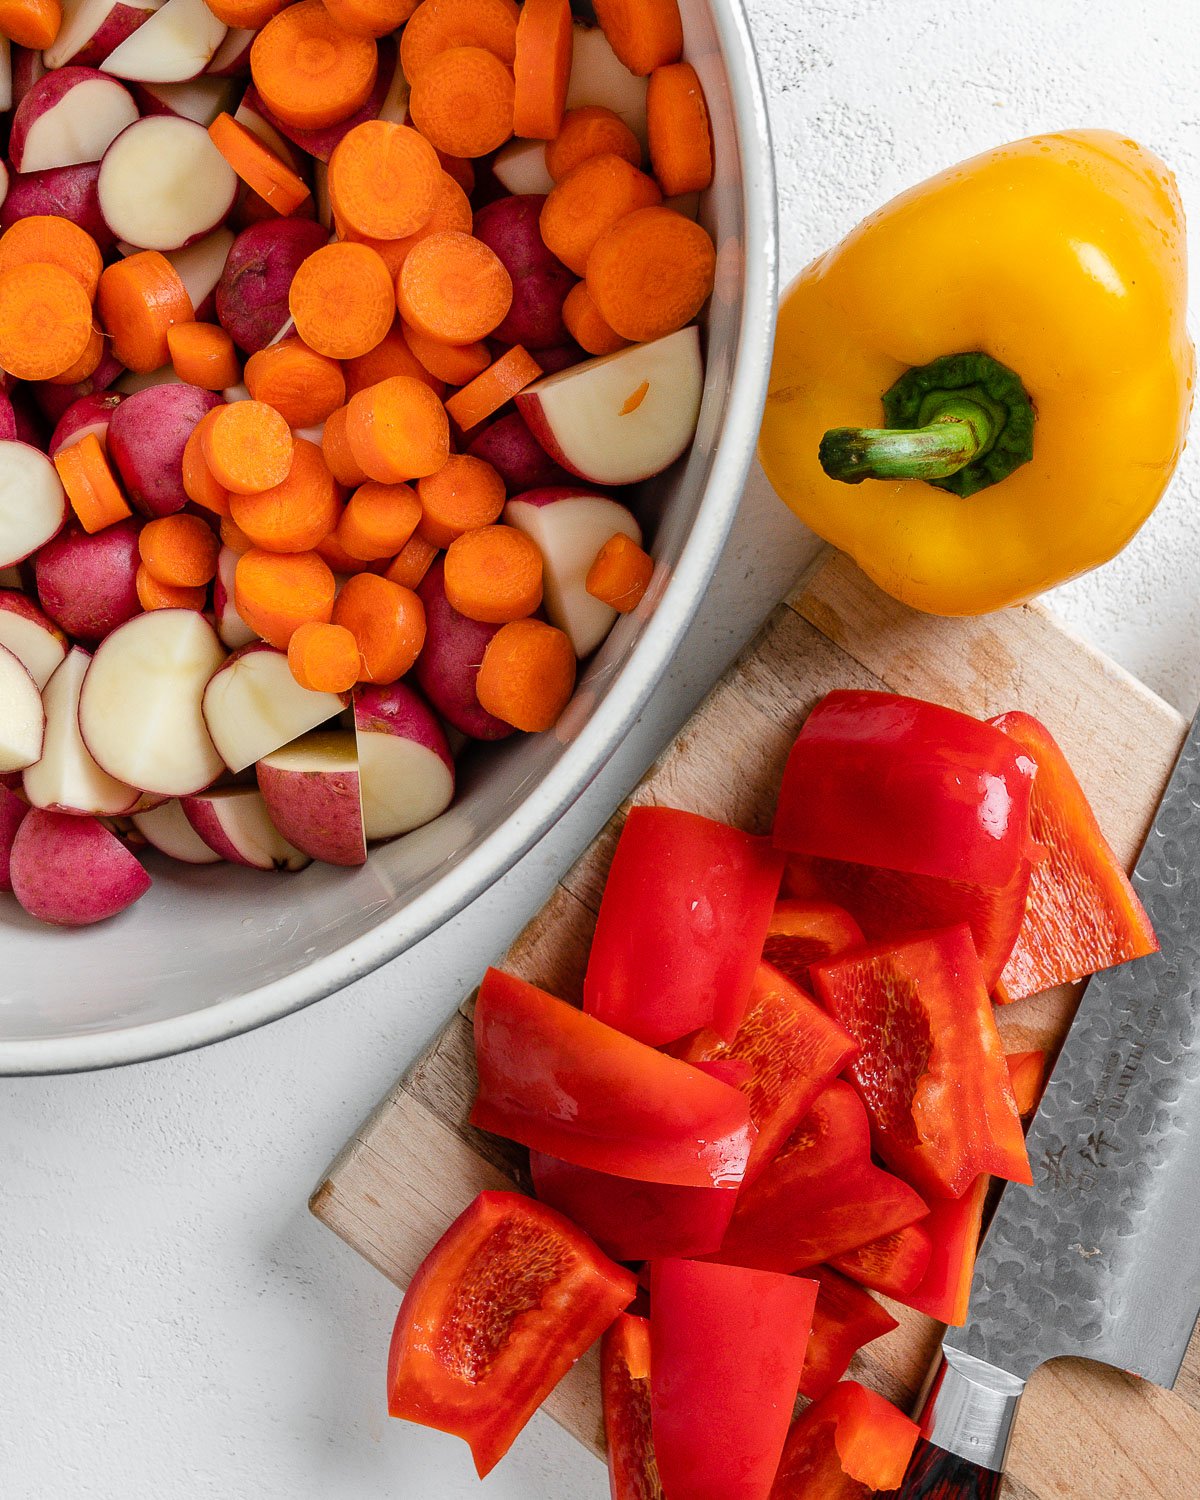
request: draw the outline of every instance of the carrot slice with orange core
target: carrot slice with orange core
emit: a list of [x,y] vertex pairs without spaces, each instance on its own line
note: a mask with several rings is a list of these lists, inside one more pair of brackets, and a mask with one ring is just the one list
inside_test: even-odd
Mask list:
[[653,574],[653,561],[640,546],[624,533],[617,533],[604,543],[590,567],[585,582],[587,592],[619,613],[627,613],[635,609],[645,595]]
[[164,584],[155,579],[146,566],[140,564],[135,575],[135,588],[140,605],[144,611],[149,612],[160,609],[188,609],[198,612],[203,611],[207,598],[207,590],[203,587],[183,587]]
[[648,342],[679,330],[695,317],[713,290],[717,254],[710,236],[701,226],[666,207],[652,207],[630,214],[605,233],[587,259],[587,289],[599,312],[616,332],[634,342]]
[[236,609],[246,624],[271,645],[286,651],[292,635],[299,626],[309,622],[328,623],[331,618],[336,586],[334,575],[326,563],[314,552],[279,554],[251,547],[240,556],[235,573],[234,601]]
[[481,47],[458,47],[436,55],[414,81],[409,102],[410,115],[419,132],[441,152],[469,159],[485,156],[501,147],[513,134],[515,98],[514,77],[506,64]]
[[476,695],[484,710],[525,732],[539,732],[552,728],[570,699],[576,676],[576,658],[569,639],[562,631],[535,619],[523,619],[504,624],[487,645],[476,681]]
[[613,353],[629,345],[629,341],[615,332],[601,315],[587,290],[586,282],[581,281],[571,288],[564,302],[562,312],[563,320],[572,338],[588,353],[594,356],[601,356]]
[[431,234],[444,231],[471,232],[473,225],[473,213],[468,196],[456,180],[439,166],[440,178],[432,214],[427,224],[413,234],[390,240],[379,240],[363,235],[334,216],[341,237],[370,245],[383,259],[393,279],[397,279],[407,257],[413,247]]
[[394,375],[408,375],[421,380],[440,398],[444,390],[444,383],[430,373],[411,350],[402,323],[397,319],[384,338],[374,349],[359,357],[343,362],[343,368],[347,398]]
[[449,425],[444,406],[427,385],[411,376],[394,376],[353,396],[347,405],[345,434],[354,460],[369,478],[384,483],[396,483],[433,474],[444,465],[449,454]]
[[507,0],[425,0],[413,13],[400,38],[400,60],[405,77],[412,85],[422,72],[440,53],[456,48],[475,47],[487,50],[505,64],[512,65],[515,59],[518,8]]
[[140,251],[105,268],[99,280],[96,303],[98,316],[111,338],[113,354],[124,366],[138,373],[150,373],[169,362],[168,332],[172,326],[194,320],[194,310],[184,283],[171,263],[159,251]]
[[285,124],[304,129],[321,129],[346,119],[365,103],[376,81],[379,51],[373,39],[349,33],[339,28],[320,0],[300,0],[272,17],[258,34],[251,47],[250,61],[252,78],[266,106]]
[[221,113],[208,128],[209,135],[217,149],[240,179],[278,214],[285,216],[292,214],[309,196],[309,190],[303,179],[258,137],[227,113]]
[[236,350],[230,335],[219,325],[191,322],[174,325],[168,330],[167,341],[172,365],[180,380],[209,391],[220,391],[235,385],[241,380],[241,370]]
[[206,0],[208,7],[218,19],[231,28],[257,31],[282,10],[288,0]]
[[321,622],[306,622],[297,627],[290,637],[288,648],[288,662],[294,678],[300,686],[311,691],[330,693],[345,693],[358,681],[360,665],[358,646],[352,633],[341,625]]
[[481,341],[463,345],[451,345],[430,337],[418,329],[409,327],[405,329],[405,338],[412,353],[427,371],[443,383],[458,386],[465,385],[489,366],[491,358],[487,345]]
[[459,346],[483,339],[502,323],[510,308],[513,294],[512,279],[497,255],[485,243],[467,234],[447,230],[424,238],[409,252],[396,285],[396,303],[406,323],[432,338]]
[[438,548],[419,535],[414,535],[403,547],[383,575],[389,580],[414,591],[422,581],[439,552]]
[[223,518],[229,516],[229,494],[213,477],[203,451],[204,432],[222,408],[217,407],[206,413],[194,427],[185,445],[182,458],[182,480],[185,493],[193,502]]
[[371,481],[360,486],[350,498],[338,522],[336,538],[346,554],[361,563],[395,557],[413,535],[422,516],[421,504],[415,491],[406,484],[387,484]]
[[59,376],[81,359],[92,337],[91,299],[77,278],[58,264],[31,262],[13,265],[0,274],[0,368],[18,379],[42,381]]
[[343,242],[322,247],[306,258],[297,270],[289,289],[289,308],[298,334],[309,347],[332,359],[350,359],[370,352],[386,335],[395,315],[395,295],[392,279],[383,260],[374,250],[362,244]]
[[70,385],[78,383],[86,379],[94,373],[103,357],[105,344],[103,336],[93,324],[90,331],[88,342],[78,359],[59,374],[48,382],[55,385]]
[[349,33],[379,38],[388,35],[403,25],[417,9],[419,0],[325,0],[326,7],[335,23]]
[[602,155],[618,156],[634,167],[640,167],[642,156],[641,146],[632,130],[613,110],[603,106],[581,106],[567,112],[555,137],[546,143],[545,162],[548,173],[558,183],[584,161]]
[[328,170],[329,195],[336,216],[358,233],[381,241],[415,234],[431,219],[444,174],[434,149],[418,131],[389,121],[373,120],[355,126],[340,141],[331,155]]
[[322,450],[325,461],[338,483],[350,487],[362,484],[368,477],[356,460],[350,447],[347,431],[348,408],[344,406],[332,413],[325,421],[322,432]]
[[195,515],[177,514],[151,520],[141,530],[138,540],[141,563],[158,584],[181,588],[201,588],[212,580],[216,572],[220,540],[203,519]]
[[293,460],[293,439],[287,423],[274,409],[259,401],[238,401],[219,409],[211,422],[206,424],[202,439],[204,457],[215,480],[231,494],[253,494],[281,483],[288,476]]
[[593,0],[596,19],[617,58],[632,72],[640,76],[647,76],[656,68],[676,61],[682,56],[683,44],[682,22],[677,0]]
[[230,513],[233,520],[258,548],[279,553],[295,553],[313,550],[338,524],[341,511],[341,501],[336,482],[319,447],[306,439],[295,438],[291,468],[285,480],[270,488],[251,495],[230,495]]
[[680,62],[657,68],[650,76],[647,98],[647,120],[650,155],[653,171],[665,195],[670,197],[704,190],[711,185],[714,168],[710,120],[702,87],[694,68],[688,63]]
[[53,461],[73,512],[84,530],[91,535],[129,516],[131,510],[115,478],[99,440],[94,433],[88,433],[84,438],[59,450],[55,455]]
[[659,204],[662,196],[658,184],[624,159],[613,154],[584,159],[550,192],[542,208],[539,221],[542,237],[548,249],[578,275],[584,275],[591,250],[608,229],[636,210]]
[[385,684],[396,681],[412,668],[424,644],[426,633],[426,620],[423,603],[412,589],[371,573],[362,572],[349,579],[343,586],[334,605],[333,621],[350,631],[356,642],[360,660],[360,678],[374,683]]
[[506,500],[505,484],[498,472],[483,460],[466,455],[452,455],[438,472],[419,481],[417,491],[422,507],[422,516],[416,535],[434,547],[445,547],[466,532],[494,523],[500,516]]
[[62,25],[63,16],[60,0],[0,0],[0,34],[19,46],[36,51],[44,50],[54,42]]
[[444,578],[447,601],[463,616],[486,623],[501,624],[527,617],[537,609],[542,599],[543,564],[541,552],[531,539],[513,527],[492,524],[463,534],[451,543],[446,553]]
[[551,140],[561,128],[571,70],[573,50],[573,20],[569,0],[524,0],[517,28],[514,67],[515,88],[513,133],[525,138]]
[[540,377],[543,371],[535,359],[520,345],[509,350],[474,380],[447,400],[446,409],[461,431],[466,432],[497,411],[525,387]]
[[252,354],[246,365],[243,377],[253,399],[274,407],[291,429],[319,425],[345,402],[346,380],[337,361],[312,350],[298,337],[292,336]]
[[93,237],[68,219],[55,215],[34,215],[16,221],[0,237],[0,273],[19,264],[44,263],[59,265],[78,279],[90,298],[94,298],[103,266],[102,256]]

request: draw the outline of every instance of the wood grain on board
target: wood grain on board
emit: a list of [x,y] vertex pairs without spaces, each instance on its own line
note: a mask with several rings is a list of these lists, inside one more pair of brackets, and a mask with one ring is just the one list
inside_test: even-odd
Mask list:
[[[947,620],[916,614],[881,593],[844,557],[827,554],[770,620],[561,883],[503,960],[504,966],[564,998],[578,1001],[591,931],[613,848],[629,805],[651,803],[691,809],[758,832],[769,829],[783,763],[800,724],[816,700],[835,687],[891,688],[984,716],[1018,707],[1044,720],[1064,748],[1121,860],[1132,866],[1186,731],[1185,719],[1128,674],[1079,640],[1037,604],[978,619]],[[402,1288],[446,1226],[483,1189],[523,1183],[523,1152],[467,1125],[475,1083],[469,1000],[427,1052],[357,1132],[313,1195],[312,1212]],[[1015,1500],[1127,1500],[1130,1495],[1192,1500],[1200,1493],[1200,1342],[1197,1338],[1174,1393],[1160,1390],[1105,1367],[1062,1359],[1036,1372],[1021,1410],[1005,1492]],[[905,1407],[911,1404],[940,1338],[940,1326],[912,1311],[889,1303],[901,1326],[857,1355],[851,1372]],[[1003,1007],[997,1015],[1008,1049],[1058,1048],[1073,1012],[1078,990],[1072,987]],[[550,1396],[544,1408],[598,1455],[603,1449],[596,1356],[592,1350]]]

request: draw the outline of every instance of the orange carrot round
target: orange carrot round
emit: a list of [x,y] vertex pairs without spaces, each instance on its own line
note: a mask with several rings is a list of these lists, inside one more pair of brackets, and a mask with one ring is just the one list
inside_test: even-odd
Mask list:
[[308,622],[328,623],[331,618],[336,586],[334,575],[325,562],[314,552],[283,554],[252,548],[240,556],[235,573],[235,606],[245,623],[271,645],[286,651],[294,630]]
[[533,357],[521,346],[517,345],[505,353],[474,380],[447,400],[446,409],[461,431],[466,432],[501,408],[521,390],[541,376],[542,370]]
[[520,619],[503,625],[486,647],[476,682],[476,694],[483,710],[525,732],[541,732],[553,726],[568,703],[574,688],[577,661],[568,636],[558,629],[536,619]]
[[216,572],[220,541],[203,519],[195,515],[175,514],[150,520],[142,529],[138,539],[141,562],[156,582],[170,587],[187,588],[202,587],[212,580]]
[[413,535],[422,515],[422,508],[416,492],[407,484],[386,484],[370,481],[360,486],[350,498],[337,524],[337,541],[348,555],[362,563],[395,557]]
[[288,0],[206,0],[208,7],[218,19],[231,28],[245,30],[259,30],[284,7]]
[[689,63],[679,62],[656,68],[650,77],[647,98],[647,118],[650,155],[653,171],[664,194],[670,197],[703,190],[711,185],[714,167],[710,120],[702,87],[694,68]]
[[409,104],[410,115],[419,132],[442,152],[469,159],[481,157],[501,147],[513,134],[515,94],[514,78],[507,65],[481,47],[458,47],[438,54],[425,66],[413,84]]
[[348,487],[359,485],[368,477],[356,460],[350,447],[347,432],[348,407],[344,406],[331,413],[324,423],[322,434],[322,450],[325,461],[338,483]]
[[405,335],[409,349],[427,371],[445,384],[461,386],[472,380],[490,365],[491,357],[487,345],[481,341],[463,345],[451,345],[430,337],[417,328],[405,327]]
[[237,384],[242,377],[236,349],[230,336],[220,325],[190,322],[175,325],[168,329],[167,340],[172,365],[181,380],[209,391],[220,391]]
[[641,547],[624,533],[617,533],[604,543],[588,571],[585,584],[587,592],[619,613],[628,613],[637,607],[644,596],[653,575],[653,561]]
[[628,125],[612,110],[603,106],[581,106],[567,112],[557,135],[546,143],[545,162],[548,173],[556,183],[561,181],[582,162],[598,156],[611,155],[619,157],[635,167],[640,167],[643,158],[640,143]]
[[562,312],[564,322],[572,338],[590,355],[599,356],[610,354],[628,346],[630,341],[617,334],[600,314],[587,290],[586,282],[581,281],[571,288],[564,302]]
[[514,68],[515,88],[513,133],[525,138],[552,140],[561,128],[571,70],[573,47],[573,20],[569,0],[524,0],[517,28]]
[[48,383],[58,385],[69,385],[78,383],[90,377],[98,367],[103,356],[105,345],[104,337],[93,324],[90,330],[88,341],[78,359],[59,374],[51,379]]
[[168,332],[173,325],[193,321],[194,309],[183,282],[170,262],[159,251],[142,251],[112,263],[100,274],[95,310],[111,338],[114,356],[134,372],[148,373],[165,365],[169,359]]
[[221,516],[219,526],[222,545],[241,556],[252,550],[253,546],[250,538],[236,525],[231,516]]
[[380,255],[365,245],[343,242],[321,247],[303,261],[293,278],[289,293],[289,308],[298,334],[309,347],[332,359],[350,359],[367,353],[384,338],[394,319],[395,295],[392,280]]
[[252,78],[265,104],[281,121],[296,128],[317,129],[336,124],[352,115],[367,100],[375,83],[379,52],[373,39],[349,33],[338,27],[320,0],[300,0],[272,17],[253,41],[250,58]]
[[627,215],[598,241],[587,262],[587,289],[600,314],[618,334],[636,343],[654,340],[682,328],[695,317],[711,293],[715,277],[716,256],[712,239],[701,226],[666,207],[650,207]]
[[328,170],[329,197],[337,217],[358,233],[379,240],[391,240],[417,233],[431,218],[444,175],[435,150],[421,134],[406,126],[379,119],[357,125],[340,140],[330,159]]
[[378,38],[388,35],[402,26],[416,10],[419,0],[325,0],[326,7],[335,23],[346,32]]
[[438,548],[418,534],[411,537],[382,575],[389,580],[414,591],[422,581],[439,552]]
[[547,248],[579,276],[584,274],[591,249],[609,228],[634,211],[661,203],[661,193],[655,181],[616,154],[586,158],[560,181],[547,197],[540,214],[540,229]]
[[408,375],[421,380],[440,398],[444,391],[444,383],[431,374],[410,349],[403,325],[398,317],[382,341],[364,355],[343,363],[346,394],[349,397],[394,375]]
[[398,277],[408,255],[415,245],[431,234],[444,231],[471,232],[473,227],[473,213],[468,195],[454,178],[438,165],[440,177],[432,214],[428,222],[415,233],[391,240],[380,240],[362,235],[350,225],[344,223],[335,215],[340,237],[368,244],[382,257],[394,281]]
[[451,231],[426,236],[412,249],[405,262],[396,286],[396,302],[405,323],[442,342],[461,346],[485,338],[503,321],[511,306],[513,293],[512,280],[500,259],[486,244],[470,235]]
[[596,18],[613,51],[626,68],[640,76],[647,76],[657,67],[677,61],[683,53],[682,24],[677,0],[594,0]]
[[92,236],[68,219],[55,215],[34,215],[15,221],[0,237],[0,273],[19,264],[44,263],[59,265],[78,279],[90,298],[94,298],[103,266],[102,256]]
[[489,51],[505,64],[511,65],[515,59],[518,9],[506,0],[425,0],[413,13],[401,36],[400,57],[404,74],[410,83],[415,83],[421,72],[441,53],[454,48],[477,47]]
[[73,274],[57,264],[30,262],[17,264],[0,273],[0,369],[21,380],[48,380],[63,373],[78,361],[88,347],[92,332],[91,299]]
[[302,178],[258,137],[227,113],[221,113],[208,128],[209,135],[217,149],[242,181],[277,213],[284,216],[294,213],[309,196],[309,190]]
[[19,46],[39,52],[50,46],[57,37],[63,18],[60,0],[0,0],[0,34]]
[[466,455],[452,455],[438,472],[420,480],[416,488],[423,510],[417,533],[424,541],[436,547],[444,547],[466,532],[494,523],[500,516],[506,500],[505,484],[498,472],[485,461]]
[[263,403],[251,400],[237,402],[217,409],[212,421],[206,424],[202,439],[204,457],[215,480],[226,490],[234,494],[253,494],[279,484],[288,476],[293,460],[293,439],[287,424],[275,410]]
[[395,376],[357,393],[347,405],[345,434],[355,461],[369,478],[384,483],[398,483],[434,473],[445,464],[449,451],[449,425],[444,406],[427,385],[411,376]]
[[396,681],[412,668],[424,644],[426,632],[425,610],[422,602],[413,590],[368,572],[360,572],[344,584],[335,602],[333,614],[334,622],[350,631],[357,644],[360,678],[373,683],[386,684]]
[[204,587],[181,587],[161,583],[153,576],[145,565],[140,564],[135,575],[135,588],[141,608],[147,612],[160,609],[187,609],[199,612],[204,610],[208,594]]
[[301,687],[315,692],[336,693],[346,692],[358,681],[360,665],[358,646],[352,633],[340,624],[315,622],[301,623],[291,635],[287,649],[289,666],[295,679]]
[[321,448],[306,439],[295,438],[290,471],[281,483],[254,494],[230,496],[230,515],[257,548],[278,553],[295,553],[313,550],[338,524],[341,506],[337,484],[324,458]]
[[319,425],[346,400],[346,381],[337,361],[312,350],[297,336],[291,336],[252,354],[245,367],[243,377],[253,399],[274,407],[291,429]]
[[85,531],[92,534],[128,517],[131,510],[113,474],[104,450],[95,433],[88,433],[84,438],[61,449],[55,454],[53,461],[74,514]]
[[223,518],[229,516],[230,504],[228,492],[214,478],[204,456],[203,447],[204,432],[222,408],[216,406],[202,417],[188,438],[182,457],[182,479],[184,491],[190,500]]
[[444,581],[447,599],[454,609],[469,618],[486,623],[502,624],[529,616],[539,607],[542,599],[543,562],[539,548],[527,535],[511,526],[490,525],[467,532],[452,541],[446,553]]

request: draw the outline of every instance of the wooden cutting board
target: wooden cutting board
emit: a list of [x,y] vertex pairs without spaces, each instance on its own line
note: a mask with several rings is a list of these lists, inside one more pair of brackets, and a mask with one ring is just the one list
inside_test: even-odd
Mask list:
[[[1182,741],[1186,720],[1132,677],[1071,634],[1045,609],[1034,604],[982,619],[944,620],[914,613],[881,593],[844,557],[826,553],[713,691],[500,962],[553,993],[578,1002],[590,935],[612,851],[629,804],[656,803],[689,809],[756,831],[768,831],[784,761],[798,728],[817,698],[834,688],[890,688],[986,717],[1018,706],[1044,720],[1063,746],[1121,860],[1132,866]],[[526,1184],[521,1151],[467,1125],[475,1083],[469,999],[433,1045],[355,1134],[311,1198],[312,1212],[401,1288],[451,1220],[483,1189]],[[1075,1360],[1059,1360],[1035,1374],[1018,1420],[1006,1494],[1027,1500],[1129,1500],[1130,1496],[1193,1500],[1200,1494],[1200,1335],[1171,1394],[1109,1369]],[[902,1326],[861,1352],[850,1372],[909,1408],[939,1339],[941,1327],[922,1315],[889,1303]],[[999,1022],[1008,1050],[1059,1047],[1078,998],[1073,988],[1001,1007]],[[547,1400],[545,1409],[598,1455],[603,1449],[596,1350],[583,1358]]]

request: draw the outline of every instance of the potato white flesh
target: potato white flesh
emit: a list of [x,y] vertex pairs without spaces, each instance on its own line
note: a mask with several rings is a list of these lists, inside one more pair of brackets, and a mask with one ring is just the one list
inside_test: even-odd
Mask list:
[[63,634],[43,612],[22,594],[14,590],[0,590],[0,645],[10,650],[27,669],[39,690],[43,689],[64,658],[67,650]]
[[154,807],[131,814],[131,821],[147,842],[162,853],[182,863],[202,865],[221,862],[221,858],[196,832],[187,818],[179,800],[171,799]]
[[296,871],[310,863],[310,857],[290,844],[273,825],[262,796],[256,788],[234,787],[182,799],[183,810],[193,828],[212,849],[227,861],[265,870]]
[[75,61],[94,66],[105,58],[158,9],[163,0],[64,0],[62,24],[54,41],[43,53],[46,68],[56,70]]
[[7,567],[23,560],[56,535],[66,521],[67,507],[65,492],[52,462],[36,448],[21,441],[0,441],[0,567]]
[[41,695],[29,672],[13,653],[0,646],[0,775],[23,770],[37,761],[41,755],[44,741],[45,717]]
[[59,75],[48,74],[38,83],[16,114],[10,150],[13,167],[24,174],[99,161],[113,140],[138,118],[138,107],[128,90],[115,80],[87,76],[58,88]]
[[89,652],[74,647],[54,673],[42,693],[46,719],[45,739],[40,759],[24,771],[23,788],[31,806],[99,816],[115,816],[127,813],[139,802],[139,790],[111,776],[99,766],[85,745],[78,724],[79,695],[91,660]]
[[137,121],[116,138],[102,159],[97,189],[101,211],[112,233],[142,249],[176,250],[211,232],[223,221],[233,205],[238,183],[236,174],[217,150],[203,126],[175,115],[152,115]]
[[228,28],[209,9],[204,0],[166,0],[165,4],[111,53],[102,65],[103,70],[123,79],[156,83],[176,83],[192,79],[204,71],[225,38]]
[[538,140],[517,140],[504,147],[496,156],[493,162],[494,175],[509,193],[517,195],[533,194],[546,196],[556,186],[545,165],[545,142]]
[[343,705],[339,696],[302,689],[292,675],[285,654],[269,647],[250,647],[234,656],[214,675],[204,694],[203,711],[212,739],[230,771],[240,771],[339,714]]
[[635,75],[620,62],[600,28],[577,23],[574,28],[572,63],[565,107],[570,110],[587,105],[604,106],[614,111],[636,135],[645,153],[648,139],[647,120],[648,79]]

